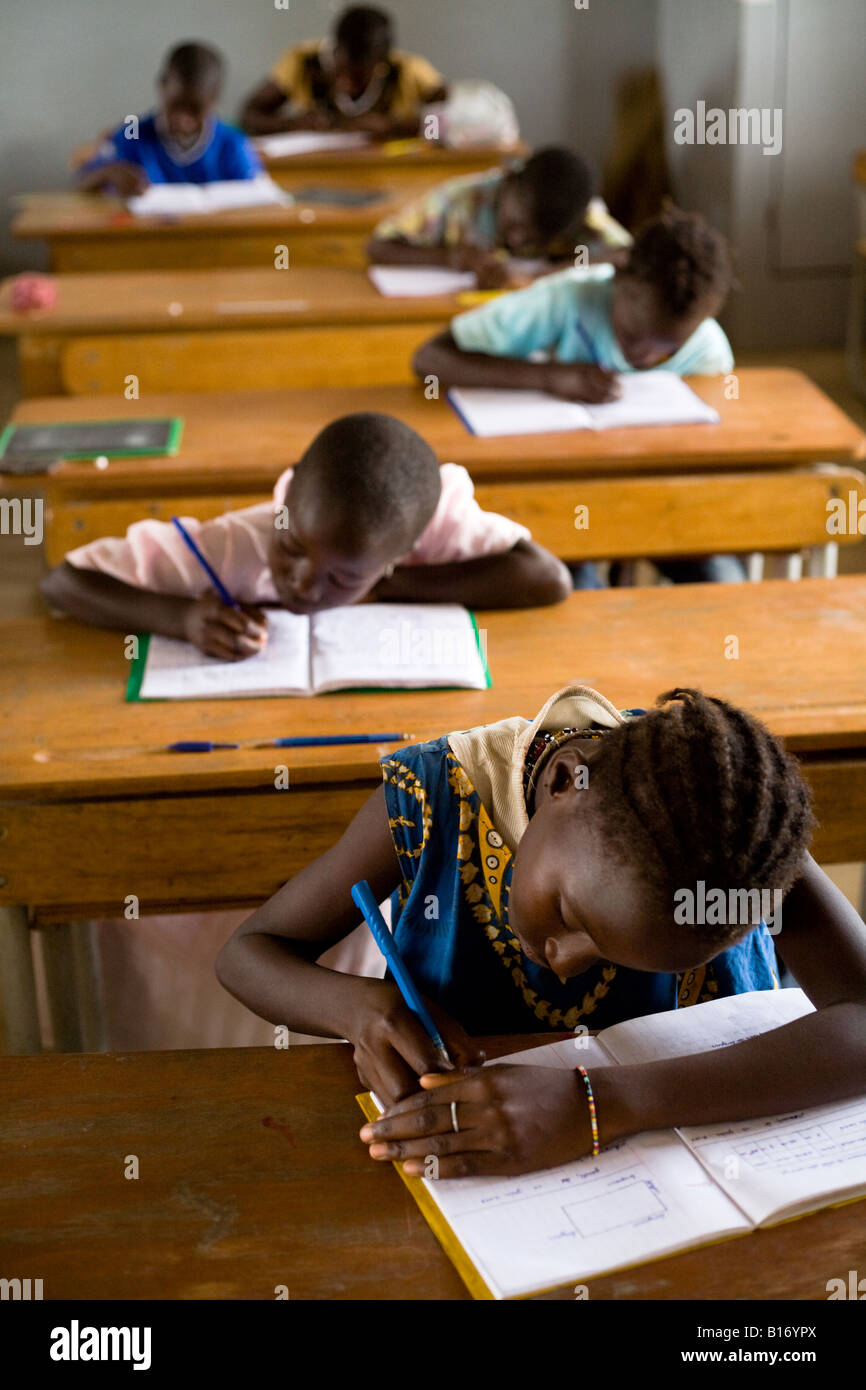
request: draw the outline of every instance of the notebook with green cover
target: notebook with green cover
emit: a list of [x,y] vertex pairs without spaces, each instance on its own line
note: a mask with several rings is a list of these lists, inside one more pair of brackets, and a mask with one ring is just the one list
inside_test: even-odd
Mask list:
[[472,613],[459,605],[362,604],[333,608],[310,616],[294,614],[282,609],[268,609],[268,644],[261,653],[236,663],[205,656],[189,643],[158,636],[142,637],[127,687],[127,699],[213,699],[309,695],[348,689],[412,688],[456,688],[484,689],[491,685],[482,638]]

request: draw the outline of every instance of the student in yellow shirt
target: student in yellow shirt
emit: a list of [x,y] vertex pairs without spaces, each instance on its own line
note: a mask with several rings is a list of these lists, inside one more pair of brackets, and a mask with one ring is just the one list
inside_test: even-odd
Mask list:
[[332,39],[308,41],[285,50],[266,80],[248,97],[241,114],[241,125],[249,134],[260,135],[293,130],[342,130],[366,132],[378,140],[412,137],[418,133],[422,107],[445,99],[446,93],[443,76],[425,59],[393,48],[394,28],[389,14],[372,6],[354,6],[346,9],[338,20]]

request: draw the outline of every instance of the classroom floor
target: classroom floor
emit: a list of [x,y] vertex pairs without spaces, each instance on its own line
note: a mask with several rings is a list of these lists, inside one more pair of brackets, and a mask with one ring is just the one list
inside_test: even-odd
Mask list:
[[[738,356],[739,366],[782,366],[803,370],[861,427],[866,432],[866,402],[854,394],[848,383],[843,351],[824,348],[806,351],[747,353]],[[40,547],[23,546],[17,538],[0,535],[0,604],[6,616],[31,616],[44,611],[37,589],[43,566]],[[261,1033],[264,1025],[227,997],[218,1001],[222,1012],[238,1014],[225,1022],[236,1045],[253,1045],[271,1041]],[[15,350],[11,341],[0,341],[0,429],[7,422],[18,396]],[[866,866],[857,863],[829,867],[830,875],[857,909],[861,909]],[[130,1038],[131,1047],[168,1046],[208,1046],[225,1039],[200,1037],[168,1041],[160,1033],[160,1019],[155,1011],[154,1037]],[[866,539],[860,544],[840,548],[840,573],[866,573]],[[211,995],[221,994],[214,985],[200,1012],[216,1019],[217,1034],[222,1015]],[[215,952],[203,938],[202,949],[209,962]],[[164,919],[154,919],[153,930],[158,931]],[[124,975],[130,974],[127,960]],[[171,952],[165,958],[171,966]],[[304,1040],[298,1035],[292,1041]],[[225,927],[228,935],[232,924]]]

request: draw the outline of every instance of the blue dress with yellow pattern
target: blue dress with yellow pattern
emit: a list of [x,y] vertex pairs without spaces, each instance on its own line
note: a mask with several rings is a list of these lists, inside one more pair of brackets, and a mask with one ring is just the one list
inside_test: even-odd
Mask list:
[[398,948],[420,992],[440,1005],[472,1035],[602,1028],[627,1019],[753,990],[779,988],[772,938],[763,924],[707,964],[680,974],[642,972],[604,961],[562,984],[553,971],[528,961],[508,926],[508,898],[514,858],[445,737],[405,748],[381,760],[389,822],[404,881],[392,899],[392,928]]

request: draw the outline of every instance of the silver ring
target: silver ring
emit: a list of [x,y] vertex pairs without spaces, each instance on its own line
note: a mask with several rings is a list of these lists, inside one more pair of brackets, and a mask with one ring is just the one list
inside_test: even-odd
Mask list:
[[457,1115],[457,1102],[453,1100],[450,1104],[453,1130],[456,1134],[460,1132],[460,1128]]

